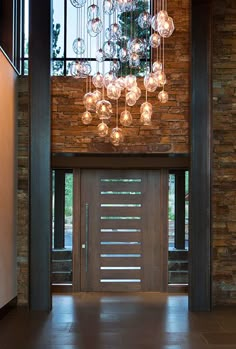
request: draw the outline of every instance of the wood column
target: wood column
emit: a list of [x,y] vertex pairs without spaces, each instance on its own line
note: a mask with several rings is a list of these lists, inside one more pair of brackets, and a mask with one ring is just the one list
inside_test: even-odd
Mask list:
[[29,3],[29,30],[30,34],[29,51],[30,110],[30,296],[30,308],[33,310],[40,310],[49,311],[51,308],[51,281],[50,283],[51,255],[51,180],[50,157],[51,130],[50,101],[50,58],[51,16],[51,0],[31,0]]
[[54,249],[63,249],[65,244],[65,170],[55,170],[55,191],[54,195],[55,199],[55,207],[54,228]]
[[184,170],[182,171],[176,171],[175,174],[175,248],[178,249],[185,249],[185,172]]
[[190,267],[189,282],[189,307],[191,311],[209,311],[211,308],[211,137],[212,130],[211,119],[211,26],[211,0],[192,0],[192,91],[191,114],[191,158],[190,181],[190,244],[189,263]]

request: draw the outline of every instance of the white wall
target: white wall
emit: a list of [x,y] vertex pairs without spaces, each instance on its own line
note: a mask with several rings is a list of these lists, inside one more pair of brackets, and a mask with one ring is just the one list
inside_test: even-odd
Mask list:
[[0,49],[0,309],[17,295],[16,276],[16,150],[16,145],[15,106],[16,105],[15,98],[16,73]]

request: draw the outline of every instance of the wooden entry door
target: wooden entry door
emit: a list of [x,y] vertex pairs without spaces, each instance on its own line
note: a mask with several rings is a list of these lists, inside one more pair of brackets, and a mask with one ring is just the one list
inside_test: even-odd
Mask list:
[[[96,170],[80,170],[80,206],[81,210],[80,221],[81,236],[80,257],[80,273],[81,291],[167,291],[167,235],[167,194],[168,176],[164,171],[156,170]],[[78,269],[73,271],[79,273]]]

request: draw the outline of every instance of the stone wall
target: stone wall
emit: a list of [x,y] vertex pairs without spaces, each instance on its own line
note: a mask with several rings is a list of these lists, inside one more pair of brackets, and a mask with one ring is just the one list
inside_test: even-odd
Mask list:
[[[189,125],[190,103],[189,83],[190,79],[190,31],[189,0],[174,0],[169,2],[168,7],[169,14],[173,16],[176,29],[171,37],[165,40],[165,69],[168,83],[165,88],[169,95],[169,101],[165,104],[161,104],[157,98],[157,92],[148,94],[148,99],[153,105],[153,111],[152,126],[142,126],[139,121],[140,117],[140,105],[145,99],[143,79],[139,79],[138,85],[142,90],[142,97],[134,106],[129,108],[133,117],[133,123],[130,127],[124,128],[125,140],[121,146],[117,147],[112,146],[109,141],[109,136],[102,140],[97,134],[97,126],[99,122],[95,114],[91,125],[85,127],[81,121],[81,115],[84,111],[83,100],[83,96],[86,92],[86,82],[80,79],[76,80],[70,77],[54,77],[52,80],[52,152],[60,153],[63,152],[111,153],[115,152],[128,153],[189,153]],[[119,111],[124,110],[124,91],[119,103]],[[110,130],[115,126],[115,117],[114,114],[109,124]],[[115,105],[112,110],[115,112]]]
[[213,223],[212,227],[213,237],[213,300],[214,304],[236,304],[236,2],[233,0],[227,0],[223,3],[219,0],[214,1],[213,22],[213,188],[212,192],[213,214]]
[[29,257],[29,191],[28,187],[29,175],[28,169],[29,169],[29,112],[29,101],[28,78],[19,78],[18,81],[18,155],[18,189],[17,193],[18,205],[18,214],[17,218],[18,222],[17,237],[17,264],[18,298],[19,304],[28,304],[28,289],[29,269],[29,265],[28,261]]

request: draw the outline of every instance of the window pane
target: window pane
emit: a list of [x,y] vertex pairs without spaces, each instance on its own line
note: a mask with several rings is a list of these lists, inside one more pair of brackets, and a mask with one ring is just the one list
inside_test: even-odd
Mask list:
[[52,75],[56,76],[60,76],[64,75],[64,61],[56,60],[58,61],[53,61],[52,66]]
[[[24,17],[24,57],[27,57],[28,59],[29,47],[29,0],[25,0]],[[28,75],[28,72],[27,73]]]
[[54,0],[53,3],[53,33],[52,52],[53,58],[59,58],[64,57],[64,32],[65,28],[64,27],[64,0]]

